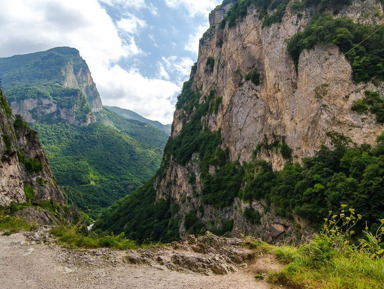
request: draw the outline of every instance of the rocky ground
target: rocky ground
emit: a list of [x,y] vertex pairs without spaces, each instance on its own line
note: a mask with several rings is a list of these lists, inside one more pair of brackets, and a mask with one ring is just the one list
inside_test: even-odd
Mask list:
[[212,289],[237,288],[247,289],[251,288],[264,289],[272,287],[264,280],[256,280],[255,274],[276,271],[282,268],[271,255],[264,255],[241,246],[242,240],[238,239],[228,239],[210,235],[198,239],[190,236],[183,242],[143,249],[124,251],[118,251],[106,249],[84,250],[76,250],[61,248],[50,239],[48,229],[41,228],[38,232],[28,233],[18,233],[7,236],[0,232],[0,288],[5,289],[11,289],[26,288],[30,289],[77,288],[158,288],[181,289],[208,288]]

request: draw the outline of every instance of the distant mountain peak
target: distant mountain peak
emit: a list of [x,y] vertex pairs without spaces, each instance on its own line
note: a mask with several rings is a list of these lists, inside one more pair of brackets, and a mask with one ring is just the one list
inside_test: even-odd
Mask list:
[[114,106],[105,106],[105,108],[117,114],[126,119],[131,120],[135,120],[146,123],[168,134],[172,133],[171,132],[171,124],[165,124],[167,125],[162,124],[158,121],[156,121],[150,120],[144,117],[133,111],[126,109]]
[[46,51],[23,55],[19,55],[7,58],[0,58],[0,74],[2,78],[3,86],[11,106],[15,112],[31,123],[38,121],[50,123],[63,121],[75,125],[82,126],[87,125],[96,121],[94,112],[99,112],[103,108],[100,97],[86,62],[82,59],[78,50],[70,47],[57,47]]

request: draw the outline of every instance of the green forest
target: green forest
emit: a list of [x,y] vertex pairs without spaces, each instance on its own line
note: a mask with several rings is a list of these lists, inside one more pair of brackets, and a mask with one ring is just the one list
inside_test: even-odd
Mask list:
[[[38,102],[36,107],[28,111],[34,121],[30,125],[39,133],[39,137],[50,162],[53,172],[65,194],[68,202],[84,212],[95,218],[100,212],[104,208],[133,191],[151,177],[159,167],[165,143],[168,137],[167,133],[152,126],[150,121],[137,115],[135,116],[141,120],[127,119],[108,109],[103,109],[98,112],[93,112],[88,98],[99,97],[94,83],[86,83],[87,96],[76,84],[79,79],[74,80],[73,87],[66,87],[63,83],[68,68],[73,69],[73,76],[78,78],[85,73],[90,73],[87,65],[76,49],[65,47],[61,47],[42,52],[5,58],[0,58],[0,71],[5,94],[8,100],[14,104],[27,99],[38,99],[42,103]],[[37,164],[31,163],[20,155],[21,159],[31,168],[38,169]],[[51,101],[46,108],[42,109],[44,98]],[[76,119],[78,126],[70,125],[68,119]],[[87,125],[90,119],[95,118],[97,122]],[[63,112],[70,115],[65,118],[60,114]]]
[[55,176],[67,197],[69,203],[73,204],[81,210],[93,216],[102,208],[110,205],[135,189],[151,177],[160,164],[161,152],[153,149],[143,148],[139,142],[130,137],[126,133],[107,127],[100,123],[95,123],[85,127],[79,127],[62,124],[34,124],[33,128],[39,132],[39,137],[45,150]]

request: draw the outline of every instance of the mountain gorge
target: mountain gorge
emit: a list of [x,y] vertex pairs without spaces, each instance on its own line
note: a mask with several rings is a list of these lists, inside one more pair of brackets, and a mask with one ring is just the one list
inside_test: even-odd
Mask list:
[[4,91],[14,113],[22,116],[39,134],[42,144],[51,163],[53,172],[64,192],[69,203],[94,217],[103,208],[131,192],[150,178],[159,166],[165,141],[169,135],[153,126],[148,122],[126,119],[103,107],[100,97],[88,66],[75,48],[61,47],[46,51],[0,59],[0,74]]
[[284,241],[303,242],[327,215],[329,210],[336,212],[343,202],[358,209],[369,224],[383,217],[383,141],[383,132],[384,93],[381,44],[384,38],[382,29],[383,9],[381,1],[372,0],[338,1],[298,1],[226,0],[210,14],[210,27],[200,40],[198,61],[192,68],[191,77],[184,85],[176,106],[171,136],[165,148],[162,164],[155,177],[145,185],[110,208],[98,222],[97,227],[118,233],[123,232],[141,241],[154,240],[169,241],[190,233],[200,234],[208,230],[221,234],[237,235],[246,234],[260,237],[270,242]]

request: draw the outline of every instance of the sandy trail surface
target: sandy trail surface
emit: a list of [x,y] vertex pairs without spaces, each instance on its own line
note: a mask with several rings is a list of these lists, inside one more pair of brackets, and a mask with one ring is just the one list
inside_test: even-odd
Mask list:
[[269,284],[264,281],[256,280],[254,276],[255,272],[269,262],[274,266],[272,261],[264,258],[258,259],[247,267],[226,275],[214,275],[206,276],[197,273],[172,271],[159,266],[155,267],[146,265],[135,265],[127,263],[124,258],[126,255],[124,251],[102,250],[73,250],[62,248],[55,244],[45,245],[27,241],[22,232],[5,237],[0,231],[0,289],[13,289],[26,288],[30,289],[97,288],[143,288],[147,289],[158,288],[180,289],[185,288],[192,289],[199,288],[220,289],[235,288],[246,289],[250,288],[263,289],[272,288]]

